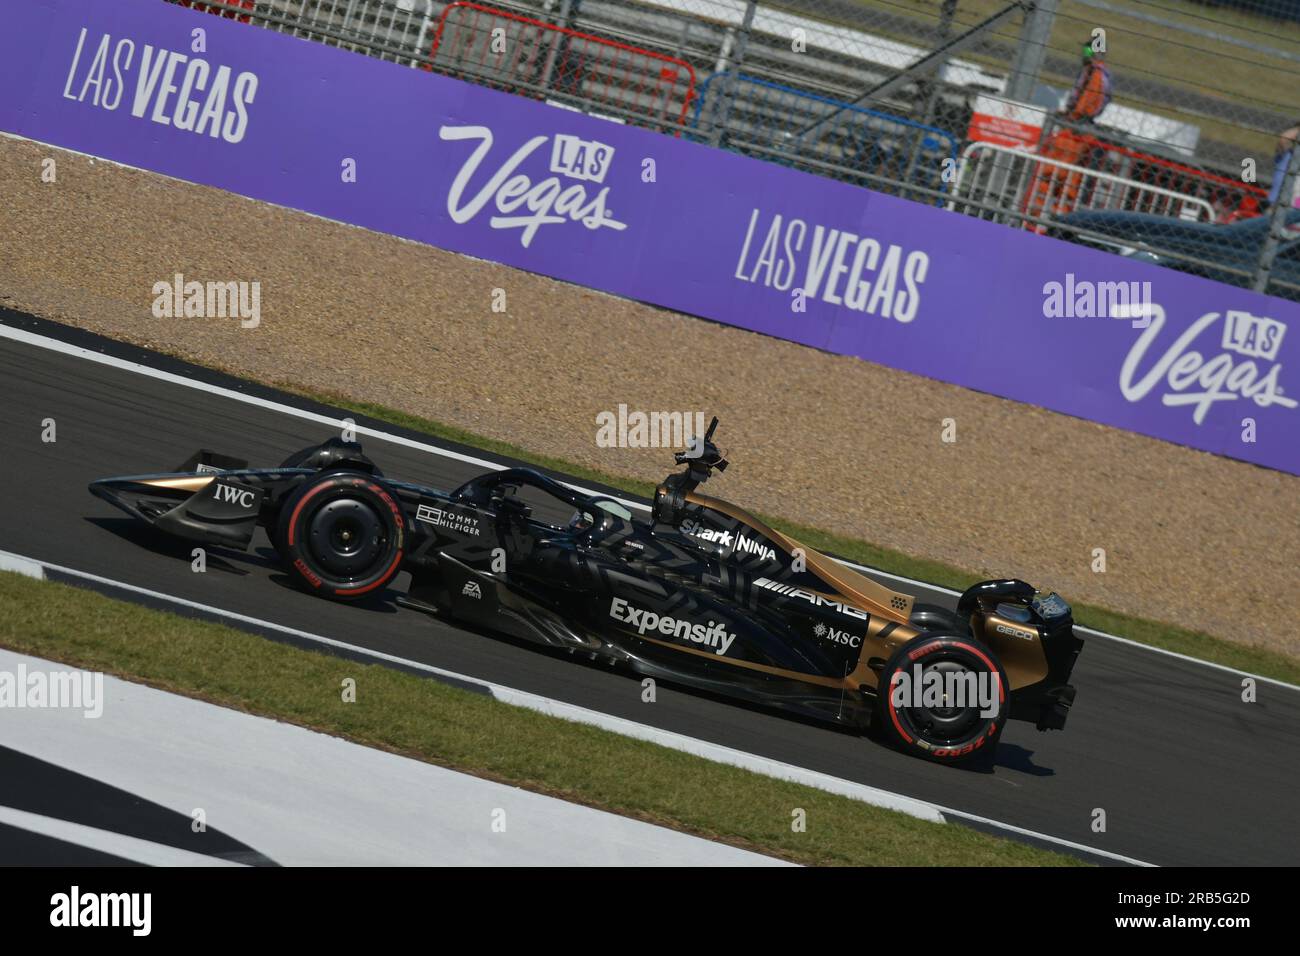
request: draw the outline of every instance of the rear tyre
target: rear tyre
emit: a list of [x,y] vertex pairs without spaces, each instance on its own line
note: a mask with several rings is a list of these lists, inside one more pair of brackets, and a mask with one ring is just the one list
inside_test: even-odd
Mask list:
[[354,600],[377,592],[391,582],[401,568],[405,529],[401,507],[390,491],[368,475],[340,472],[313,478],[291,495],[281,509],[276,532],[276,545],[295,583],[311,593],[334,600]]
[[1005,673],[992,652],[969,637],[953,635],[923,635],[898,648],[881,672],[876,717],[882,737],[903,751],[942,763],[959,763],[992,754],[1008,717],[1009,689]]

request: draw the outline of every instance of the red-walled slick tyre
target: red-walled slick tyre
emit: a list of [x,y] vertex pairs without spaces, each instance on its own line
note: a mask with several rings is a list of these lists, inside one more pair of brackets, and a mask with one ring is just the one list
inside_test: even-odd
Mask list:
[[924,635],[898,648],[881,672],[877,704],[878,725],[886,738],[899,748],[912,754],[945,763],[954,763],[993,754],[1009,713],[1009,685],[1000,663],[988,648],[969,637],[950,635]]
[[389,490],[370,476],[342,472],[323,475],[304,484],[286,501],[279,516],[276,539],[278,549],[296,583],[311,593],[334,600],[354,600],[380,591],[395,578],[402,564],[405,528],[400,504]]

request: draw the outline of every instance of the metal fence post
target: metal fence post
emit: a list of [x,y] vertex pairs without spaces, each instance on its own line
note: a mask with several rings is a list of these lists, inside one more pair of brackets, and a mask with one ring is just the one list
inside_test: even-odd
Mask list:
[[[946,60],[936,67],[933,78],[927,80],[929,87],[923,113],[920,119],[921,123],[928,125],[932,123],[943,80],[942,75],[946,64]],[[941,7],[938,28],[938,45],[943,46],[949,40],[953,21],[959,0],[943,0]]]
[[[1010,101],[1031,102],[1045,58],[1051,33],[1056,17],[1059,0],[1038,0],[1025,16],[1005,94]],[[994,159],[986,194],[1002,207],[1006,206],[1004,193],[1010,178],[1011,167],[1007,156],[998,154]],[[1039,140],[1040,146],[1048,141],[1051,122],[1050,117],[1042,129]],[[1009,225],[1015,225],[1015,217],[1000,217]]]
[[[550,89],[556,62],[562,43],[567,47],[567,35],[559,34],[550,45],[543,71],[541,90],[544,96]],[[572,14],[572,0],[562,0],[559,13],[556,19],[558,25],[565,28],[569,27]]]
[[1292,208],[1292,197],[1300,170],[1300,138],[1292,146],[1287,167],[1277,198],[1270,211],[1270,221],[1267,235],[1261,247],[1252,281],[1252,290],[1266,293],[1270,279],[1273,263],[1280,243],[1287,237],[1285,231],[1286,215]]
[[[926,126],[933,125],[935,112],[943,82],[943,73],[946,60],[938,64],[933,74],[922,81],[922,87],[928,86],[920,122]],[[942,0],[938,30],[939,47],[943,47],[949,39],[952,25],[959,0]],[[905,181],[912,182],[924,145],[926,133],[919,130],[914,137],[907,168],[904,175]],[[905,191],[899,194],[905,196]]]
[[748,0],[732,64],[728,72],[721,77],[723,81],[721,90],[714,94],[719,103],[711,110],[710,145],[717,147],[723,146],[726,123],[729,115],[733,84],[739,76],[748,43],[757,6],[757,0]]
[[1006,89],[1006,95],[1009,99],[1023,101],[1031,100],[1045,59],[1051,32],[1056,18],[1059,0],[1038,0],[1025,17]]

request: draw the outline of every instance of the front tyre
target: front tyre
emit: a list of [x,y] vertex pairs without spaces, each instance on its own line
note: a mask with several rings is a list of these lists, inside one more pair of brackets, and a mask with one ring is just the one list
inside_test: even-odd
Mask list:
[[405,527],[401,507],[389,490],[368,475],[341,472],[314,477],[295,492],[282,506],[276,532],[277,547],[297,585],[312,593],[334,600],[354,600],[383,589],[396,575],[402,563]]
[[1004,670],[989,649],[969,638],[954,635],[925,635],[908,642],[896,651],[881,672],[877,704],[877,721],[885,737],[901,750],[937,762],[956,763],[993,752],[1009,714],[1009,688]]

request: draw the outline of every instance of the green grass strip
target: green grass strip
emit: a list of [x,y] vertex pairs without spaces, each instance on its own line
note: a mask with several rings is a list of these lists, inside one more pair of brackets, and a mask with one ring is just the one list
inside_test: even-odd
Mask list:
[[[85,590],[0,572],[0,646],[289,722],[425,761],[801,863],[823,865],[1078,865],[1078,860],[955,825],[935,824],[793,783],[778,780],[595,728],[543,715],[481,695],[378,665],[367,665],[282,644],[218,624],[199,621],[116,600]],[[356,680],[356,702],[343,702],[344,679]],[[796,810],[804,810],[807,828],[800,833],[792,826]],[[628,680],[628,693],[640,695],[641,684]],[[863,748],[879,746],[863,738]]]

